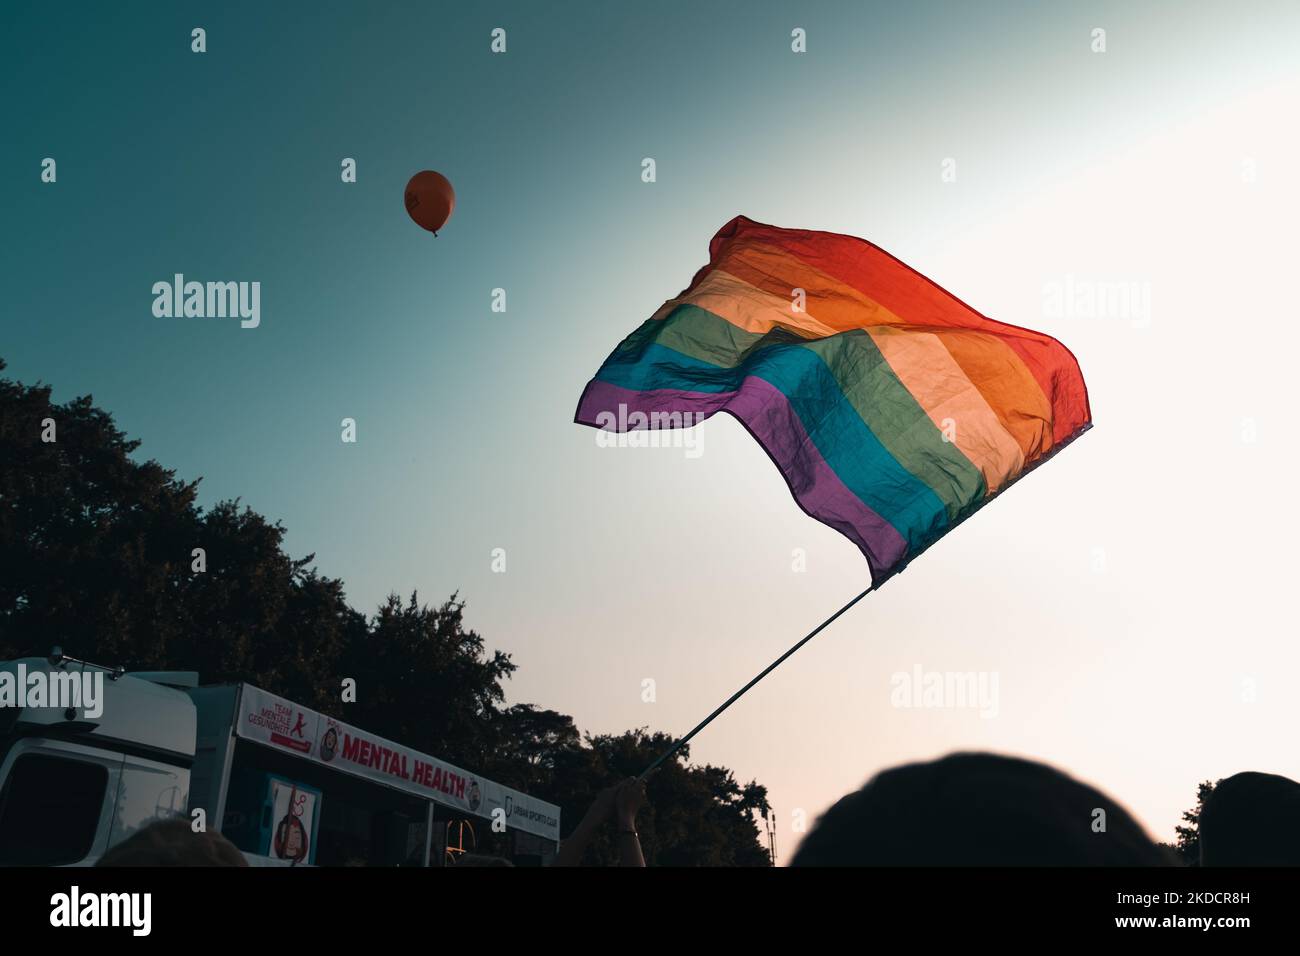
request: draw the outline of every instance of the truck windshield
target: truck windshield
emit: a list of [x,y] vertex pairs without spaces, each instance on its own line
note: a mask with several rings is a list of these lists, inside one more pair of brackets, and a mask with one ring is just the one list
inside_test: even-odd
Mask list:
[[108,777],[107,768],[92,763],[42,754],[23,754],[16,759],[0,792],[0,866],[25,865],[66,865],[81,861],[89,854],[98,828]]

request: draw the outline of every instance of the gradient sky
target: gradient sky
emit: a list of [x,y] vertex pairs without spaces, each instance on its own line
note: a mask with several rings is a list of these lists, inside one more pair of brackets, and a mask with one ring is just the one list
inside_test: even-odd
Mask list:
[[[1300,776],[1294,683],[1300,664],[1294,609],[1294,381],[1300,10],[1294,3],[912,4],[902,11],[858,3],[463,4],[334,2],[6,6],[0,26],[2,354],[14,379],[51,382],[60,401],[89,392],[152,457],[201,483],[204,504],[235,496],[288,527],[287,548],[345,581],[351,603],[370,611],[392,590],[436,601],[459,589],[471,625],[520,664],[508,697],[560,709],[593,733],[643,726],[680,734],[868,582],[866,565],[851,543],[800,513],[764,452],[726,415],[699,427],[700,457],[675,449],[605,449],[571,419],[582,387],[617,341],[690,281],[715,230],[734,216],[868,237],[990,316],[1056,334],[1076,353],[1089,383],[1097,428],[808,645],[696,740],[691,753],[771,788],[783,860],[797,843],[797,810],[811,818],[884,766],[983,747],[1041,758],[1109,791],[1165,840],[1202,781],[1249,769]],[[262,282],[262,327],[243,331],[234,320],[154,319],[150,286],[179,272],[193,279]],[[997,673],[999,713],[892,707],[890,675],[914,669]],[[1067,283],[1135,282],[1150,294],[1150,316],[1052,314],[1044,290]],[[446,173],[457,189],[456,214],[437,240],[412,225],[401,206],[406,178],[423,167]],[[489,53],[492,28],[508,30],[508,53]],[[358,444],[339,442],[342,418],[357,419]],[[58,183],[39,182],[42,158],[58,160]],[[208,53],[189,52],[194,26],[207,29]],[[340,182],[342,158],[358,160],[358,183]],[[808,53],[790,52],[792,28],[807,29]],[[492,288],[507,289],[507,313],[490,311]],[[1090,51],[1092,28],[1107,29],[1107,52]],[[658,182],[641,182],[642,158],[657,160]],[[492,549],[506,549],[507,573],[491,573]],[[792,549],[806,549],[807,572],[792,572]],[[940,163],[955,158],[957,181],[941,182]]]

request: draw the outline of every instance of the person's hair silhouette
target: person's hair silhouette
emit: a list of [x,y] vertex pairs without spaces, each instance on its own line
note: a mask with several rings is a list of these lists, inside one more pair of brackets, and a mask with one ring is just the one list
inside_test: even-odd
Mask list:
[[1202,866],[1300,866],[1300,783],[1283,776],[1254,772],[1242,772],[1220,781],[1202,805],[1198,823],[1200,860]]
[[796,866],[896,865],[1172,865],[1172,859],[1150,840],[1139,824],[1112,798],[1042,763],[985,753],[958,753],[932,762],[905,765],[880,772],[861,789],[840,799],[820,820],[801,845],[792,863]]
[[188,819],[176,818],[153,823],[106,852],[95,865],[100,867],[215,866],[248,867],[248,862],[240,851],[227,839],[217,832],[194,832]]

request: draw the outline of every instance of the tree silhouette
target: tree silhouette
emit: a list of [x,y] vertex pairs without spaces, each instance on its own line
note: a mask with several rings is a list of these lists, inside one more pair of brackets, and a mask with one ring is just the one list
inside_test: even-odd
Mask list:
[[1182,814],[1182,818],[1188,826],[1176,826],[1177,841],[1173,848],[1187,866],[1199,866],[1199,823],[1200,815],[1206,801],[1218,783],[1206,780],[1198,785],[1196,806]]
[[359,690],[356,704],[330,704],[345,720],[426,752],[438,754],[469,769],[485,767],[495,753],[498,734],[493,733],[505,695],[501,683],[516,670],[508,655],[498,651],[488,655],[482,637],[463,626],[464,605],[454,595],[437,609],[421,604],[416,593],[404,605],[396,595],[390,595],[366,628],[350,642],[341,662],[343,675],[356,679]]
[[310,570],[313,555],[295,561],[282,551],[284,528],[231,500],[205,511],[196,505],[198,482],[183,482],[154,461],[135,462],[130,455],[138,448],[88,396],[53,404],[48,385],[24,386],[0,377],[0,659],[45,654],[56,644],[78,657],[140,669],[176,667],[199,670],[207,681],[249,680],[317,707],[337,698],[339,661],[346,645],[366,632],[365,618],[346,606],[342,583]]
[[[234,500],[204,509],[197,504],[198,481],[185,482],[154,461],[134,461],[139,442],[128,438],[88,396],[56,404],[47,385],[28,386],[0,377],[0,660],[45,655],[57,643],[74,656],[131,669],[196,669],[206,683],[243,680],[560,805],[565,832],[573,829],[600,788],[638,773],[673,742],[670,737],[645,730],[583,738],[569,716],[526,703],[506,707],[503,683],[516,670],[507,653],[489,652],[481,636],[465,627],[464,605],[455,594],[437,607],[391,595],[370,618],[348,606],[342,581],[321,576],[312,566],[314,555],[294,560],[283,551],[285,529]],[[684,865],[769,865],[753,816],[768,810],[766,790],[754,783],[740,786],[726,767],[689,767],[685,748],[648,781],[649,803],[637,821],[648,863]],[[588,862],[613,862],[615,851],[606,834],[592,846]],[[345,677],[358,683],[355,704],[340,700]]]

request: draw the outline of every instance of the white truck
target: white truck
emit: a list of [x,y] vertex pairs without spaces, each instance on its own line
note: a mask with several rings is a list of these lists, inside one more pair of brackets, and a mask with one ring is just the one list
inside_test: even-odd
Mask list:
[[[65,656],[57,647],[49,657],[0,662],[0,865],[93,865],[106,851],[154,821],[180,815],[223,833],[256,865],[443,865],[463,852],[487,852],[522,865],[543,865],[553,860],[559,841],[559,808],[247,684],[202,686],[193,672],[133,672],[104,668]],[[80,695],[70,704],[58,696],[69,691]],[[99,693],[81,695],[79,690],[96,686]]]

